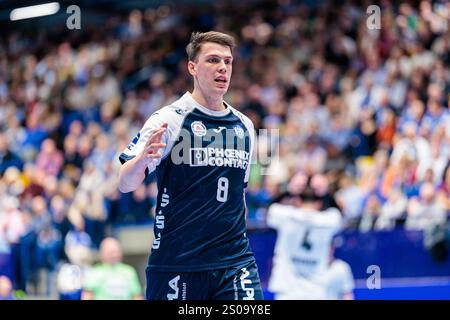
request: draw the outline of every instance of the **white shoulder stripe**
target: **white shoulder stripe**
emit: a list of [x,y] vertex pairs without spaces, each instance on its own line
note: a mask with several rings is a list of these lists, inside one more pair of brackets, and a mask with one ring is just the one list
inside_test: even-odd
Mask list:
[[241,112],[236,109],[230,105],[228,103],[227,105],[233,113],[234,114],[240,119],[245,126],[248,131],[252,134],[254,133],[254,126],[251,120]]

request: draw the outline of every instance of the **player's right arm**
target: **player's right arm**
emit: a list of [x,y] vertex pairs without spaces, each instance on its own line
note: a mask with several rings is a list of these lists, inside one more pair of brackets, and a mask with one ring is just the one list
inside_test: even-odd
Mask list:
[[159,149],[164,149],[166,146],[162,139],[163,135],[167,130],[168,124],[165,123],[152,132],[145,143],[142,150],[134,157],[124,163],[120,169],[119,176],[119,190],[124,193],[130,192],[136,190],[146,177],[146,169],[156,167],[158,160],[163,156]]

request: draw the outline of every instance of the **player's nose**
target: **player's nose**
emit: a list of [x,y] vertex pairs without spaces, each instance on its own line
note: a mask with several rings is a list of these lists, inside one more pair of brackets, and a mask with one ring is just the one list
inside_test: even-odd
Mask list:
[[225,73],[226,71],[226,66],[224,61],[222,60],[219,65],[218,71],[221,73]]

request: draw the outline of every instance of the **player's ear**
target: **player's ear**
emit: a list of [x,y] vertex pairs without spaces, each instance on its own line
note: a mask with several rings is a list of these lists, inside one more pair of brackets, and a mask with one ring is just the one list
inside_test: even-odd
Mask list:
[[188,61],[188,69],[189,73],[193,76],[197,74],[196,67],[195,63],[192,61]]

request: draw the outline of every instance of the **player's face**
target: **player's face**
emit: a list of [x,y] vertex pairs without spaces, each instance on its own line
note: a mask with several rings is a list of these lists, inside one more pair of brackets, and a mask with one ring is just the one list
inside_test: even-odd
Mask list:
[[209,94],[214,94],[223,95],[227,92],[229,85],[232,72],[232,61],[233,59],[230,48],[216,43],[207,42],[202,44],[200,51],[197,57],[197,61],[195,62],[189,61],[189,71],[196,81],[196,84],[202,92]]

